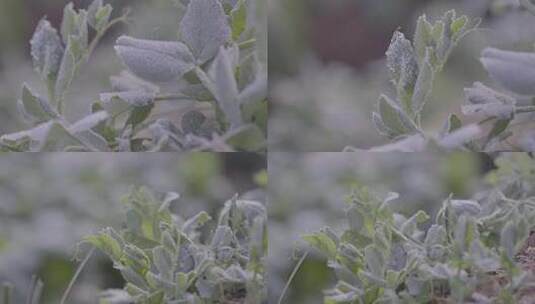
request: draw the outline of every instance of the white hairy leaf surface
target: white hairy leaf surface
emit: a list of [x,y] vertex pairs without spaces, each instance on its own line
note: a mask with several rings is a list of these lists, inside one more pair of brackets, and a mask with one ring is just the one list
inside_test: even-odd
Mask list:
[[46,19],[42,19],[39,23],[30,42],[31,46],[31,55],[33,60],[33,64],[36,70],[46,77],[55,76],[59,70],[64,50],[59,36],[57,32]]
[[535,53],[522,52],[506,51],[493,48],[487,48],[482,53],[481,61],[490,76],[497,82],[510,91],[522,95],[535,95]]
[[239,93],[236,78],[235,80],[230,54],[226,48],[221,47],[216,57],[210,66],[206,77],[201,80],[214,96],[221,110],[232,127],[239,127],[242,123],[242,119],[240,110]]
[[115,48],[119,56],[132,73],[146,80],[154,82],[168,82],[181,77],[190,70],[194,68],[194,58],[187,46],[180,42],[165,41],[161,41],[138,39],[127,36],[122,36],[118,38]]
[[197,64],[202,64],[211,59],[216,55],[220,47],[231,38],[231,30],[228,22],[227,17],[219,0],[196,0],[189,3],[186,13],[181,22],[179,31],[181,40],[188,45],[197,60]]

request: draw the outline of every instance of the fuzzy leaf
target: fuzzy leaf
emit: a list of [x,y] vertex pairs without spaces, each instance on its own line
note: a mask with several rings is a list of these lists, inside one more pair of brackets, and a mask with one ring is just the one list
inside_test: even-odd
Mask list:
[[386,131],[384,134],[390,138],[395,138],[404,135],[416,132],[417,129],[414,124],[411,120],[390,98],[385,95],[381,95],[378,102],[378,112],[374,120],[379,131]]
[[108,104],[112,103],[114,98],[118,98],[126,102],[130,105],[134,107],[141,107],[153,104],[157,93],[143,90],[131,90],[133,91],[128,91],[109,93],[104,93],[100,94],[100,99],[103,103]]
[[47,121],[51,119],[57,118],[59,115],[46,100],[34,94],[25,83],[22,90],[22,96],[18,103],[21,111],[28,119],[34,123],[39,123]]
[[77,52],[77,46],[78,44],[76,38],[70,37],[68,43],[68,45],[63,57],[60,68],[55,85],[56,100],[63,100],[66,93],[72,82],[74,78],[77,66],[77,60],[78,56]]
[[242,123],[239,100],[239,94],[236,80],[234,76],[234,71],[232,67],[229,50],[222,47],[211,65],[207,74],[201,71],[197,70],[202,82],[205,86],[214,96],[220,109],[225,115],[226,121],[233,127],[239,127]]
[[222,45],[230,39],[231,35],[231,30],[224,11],[219,0],[196,0],[189,3],[186,13],[183,18],[180,25],[180,36],[182,40],[192,50],[193,54],[197,60],[197,64],[201,65],[215,56]]
[[493,48],[488,48],[482,51],[481,61],[487,71],[492,78],[507,89],[515,93],[523,95],[535,95],[535,54],[533,53],[505,51]]
[[146,80],[156,82],[166,82],[174,80],[181,77],[194,67],[194,60],[191,53],[184,43],[167,41],[161,41],[138,39],[127,36],[122,36],[118,38],[115,49],[129,70],[138,76]]
[[434,76],[434,72],[431,63],[431,54],[432,50],[428,49],[426,53],[425,57],[420,66],[420,70],[415,85],[411,103],[412,107],[412,111],[413,115],[418,115],[422,111],[424,106],[428,101],[430,97],[432,92]]
[[46,19],[41,19],[30,42],[31,46],[31,52],[34,68],[46,79],[55,77],[58,73],[64,50],[59,36],[57,32]]
[[61,34],[65,45],[68,45],[70,39],[72,35],[77,38],[80,42],[83,49],[85,49],[88,45],[88,35],[87,16],[87,12],[84,10],[80,10],[77,14],[74,8],[72,1],[64,8],[64,12],[61,27]]
[[236,4],[232,10],[230,15],[231,19],[232,37],[235,42],[241,37],[239,36],[245,31],[247,24],[247,8],[245,0],[238,0]]

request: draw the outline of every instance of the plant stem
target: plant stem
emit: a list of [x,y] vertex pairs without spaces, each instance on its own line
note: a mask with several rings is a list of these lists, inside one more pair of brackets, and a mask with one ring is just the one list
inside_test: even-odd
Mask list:
[[121,22],[126,22],[129,12],[126,12],[125,14],[120,17],[114,19],[107,24],[107,26],[102,29],[103,30],[98,31],[88,48],[86,61],[87,61],[95,49],[102,38],[107,32],[110,28],[117,24]]
[[[514,111],[515,114],[530,113],[534,113],[535,111],[535,106],[519,106],[521,107],[516,107],[516,109]],[[490,116],[492,117],[488,117],[478,123],[478,125],[483,125],[489,122],[493,121],[498,118],[494,116]]]
[[307,252],[305,252],[297,263],[289,277],[289,278],[279,298],[278,303],[278,304],[282,304],[282,302],[287,291],[290,285],[301,266],[304,261],[308,255],[309,254],[308,250]]
[[256,38],[253,38],[242,42],[238,44],[239,49],[244,48],[248,47],[256,42]]
[[94,252],[96,247],[92,247],[90,251],[89,251],[87,255],[79,266],[70,282],[61,299],[60,304],[65,304],[68,297],[72,288],[73,287],[75,282],[81,273],[83,269],[87,263]]
[[159,101],[176,100],[191,100],[192,98],[193,97],[182,94],[169,94],[167,95],[160,95],[155,98],[154,101]]

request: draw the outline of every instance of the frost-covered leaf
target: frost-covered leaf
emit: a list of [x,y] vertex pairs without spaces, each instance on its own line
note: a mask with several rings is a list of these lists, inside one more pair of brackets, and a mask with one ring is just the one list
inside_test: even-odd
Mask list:
[[88,24],[97,31],[102,31],[108,23],[113,9],[110,4],[104,5],[102,0],[94,0],[88,9],[87,18]]
[[183,18],[180,25],[180,37],[184,43],[189,46],[197,60],[198,65],[202,64],[211,59],[215,56],[222,45],[230,39],[231,35],[231,29],[227,20],[227,17],[219,0],[196,0],[189,3],[186,13]]
[[373,120],[378,130],[386,136],[393,139],[403,135],[406,135],[417,132],[417,128],[404,111],[393,101],[385,95],[381,95],[378,102],[378,113],[374,113]]
[[428,101],[431,95],[433,84],[434,76],[434,72],[431,63],[431,54],[432,50],[428,49],[425,56],[423,61],[420,64],[420,68],[414,89],[411,102],[412,108],[412,114],[417,115],[422,111],[424,106]]
[[330,235],[322,231],[317,233],[313,234],[304,235],[303,238],[307,243],[317,249],[328,257],[333,259],[336,255],[337,249],[337,245],[335,241]]
[[386,53],[387,59],[387,65],[389,69],[391,78],[396,87],[398,100],[402,108],[406,111],[412,111],[412,107],[411,103],[412,95],[418,76],[419,67],[415,53],[409,40],[400,32],[396,31],[393,36],[391,43]]
[[100,300],[99,304],[131,304],[134,300],[129,294],[129,293],[123,290],[117,289],[108,289],[100,294]]
[[417,135],[412,135],[399,140],[390,144],[385,145],[372,148],[370,151],[377,152],[420,152],[424,150],[427,144],[426,138],[419,134],[415,134]]
[[487,48],[482,52],[481,61],[482,63],[489,74],[493,79],[507,89],[515,93],[523,95],[535,95],[535,53],[507,51],[491,48]]
[[480,137],[482,133],[482,130],[480,126],[473,124],[471,124],[458,129],[451,133],[439,139],[438,144],[442,147],[446,149],[457,149],[461,147],[465,144]]
[[57,32],[46,19],[42,19],[39,23],[30,42],[31,46],[31,52],[34,68],[45,78],[53,78],[57,75],[63,55],[64,49],[61,43],[61,40]]
[[151,91],[141,90],[137,90],[125,91],[120,92],[108,93],[104,93],[100,94],[100,99],[103,103],[108,104],[113,103],[112,99],[117,98],[122,100],[126,102],[130,105],[134,107],[140,107],[149,105],[153,104],[156,97],[156,93]]
[[63,100],[66,93],[72,82],[74,78],[77,66],[77,62],[79,57],[78,51],[79,51],[78,47],[79,45],[76,39],[71,37],[69,38],[67,48],[64,54],[62,59],[60,68],[55,85],[56,100]]
[[18,103],[20,110],[26,118],[30,121],[34,123],[38,123],[47,121],[58,117],[58,114],[47,101],[39,96],[34,94],[25,83],[22,90],[22,96]]
[[219,51],[216,57],[209,68],[208,73],[205,73],[197,68],[197,73],[205,86],[214,96],[220,109],[224,114],[226,120],[232,128],[239,127],[242,123],[239,100],[239,94],[236,80],[234,76],[234,72],[230,56],[230,50],[222,47]]
[[113,261],[117,262],[121,259],[123,251],[124,241],[120,235],[112,228],[107,228],[102,231],[96,234],[85,237],[85,241],[91,244],[109,256]]
[[481,208],[480,204],[476,201],[472,200],[450,200],[451,205],[454,210],[459,214],[461,214],[465,213],[471,215],[477,215],[480,211],[481,213]]
[[463,114],[468,115],[473,115],[477,114],[489,117],[497,117],[503,119],[509,119],[513,117],[515,109],[516,100],[509,96],[499,93],[492,89],[478,82],[476,82],[472,88],[465,88],[465,97],[467,104],[462,107]]
[[73,3],[71,2],[64,8],[64,12],[61,27],[61,34],[65,45],[68,45],[69,41],[71,37],[75,37],[80,43],[83,50],[88,46],[88,36],[87,13],[85,10],[81,10],[77,13],[74,9]]
[[419,59],[419,62],[422,62],[425,58],[428,51],[428,47],[435,45],[433,34],[433,25],[428,21],[426,16],[422,14],[418,19],[414,36],[414,47]]
[[166,82],[174,80],[183,76],[183,75],[194,68],[194,59],[187,46],[180,42],[161,41],[138,39],[127,36],[122,36],[118,38],[115,49],[129,70],[138,76],[146,80],[156,82]]

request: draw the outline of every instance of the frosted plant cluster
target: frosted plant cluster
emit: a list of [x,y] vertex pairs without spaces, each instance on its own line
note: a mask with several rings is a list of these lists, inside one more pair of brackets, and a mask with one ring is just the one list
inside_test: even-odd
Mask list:
[[[187,150],[230,151],[256,151],[265,149],[267,110],[267,72],[265,60],[259,56],[258,46],[263,37],[256,25],[262,21],[263,2],[252,0],[227,1],[215,0],[180,1],[175,4],[185,11],[177,29],[177,39],[173,41],[155,41],[123,35],[116,40],[115,51],[128,70],[110,78],[112,90],[95,96],[95,101],[86,103],[90,114],[72,123],[65,115],[65,107],[69,106],[69,89],[101,39],[113,25],[129,21],[128,12],[112,20],[112,6],[96,0],[86,9],[75,9],[72,3],[65,7],[61,27],[59,32],[45,18],[40,21],[31,40],[31,53],[35,69],[40,75],[47,93],[41,94],[24,83],[18,106],[21,115],[31,128],[0,137],[0,148],[5,151],[179,151]],[[153,113],[164,102],[171,113],[186,101],[195,105],[179,112],[179,121],[156,117]]]

